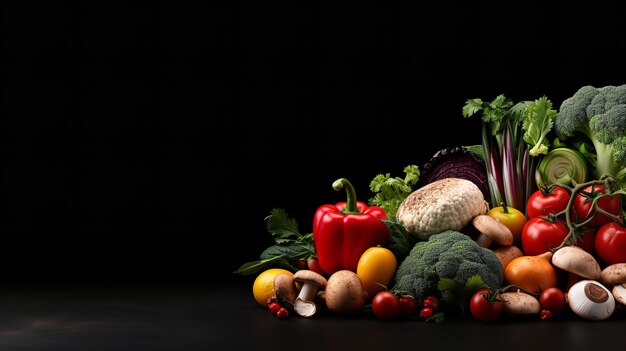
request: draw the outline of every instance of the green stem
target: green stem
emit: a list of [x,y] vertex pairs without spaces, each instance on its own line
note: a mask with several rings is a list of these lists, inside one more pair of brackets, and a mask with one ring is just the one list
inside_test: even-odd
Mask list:
[[346,206],[341,212],[345,214],[361,214],[357,207],[357,200],[355,191],[353,186],[348,180],[344,178],[340,178],[333,182],[332,186],[337,192],[343,188],[346,190],[347,196]]

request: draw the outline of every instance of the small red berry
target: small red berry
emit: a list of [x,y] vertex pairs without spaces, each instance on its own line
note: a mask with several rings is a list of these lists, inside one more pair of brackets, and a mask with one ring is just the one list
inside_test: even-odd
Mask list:
[[276,318],[277,317],[281,319],[287,318],[289,315],[289,313],[285,308],[281,307],[276,314]]
[[273,302],[269,304],[268,308],[271,314],[276,315],[278,311],[282,308],[278,302]]
[[299,259],[297,263],[297,267],[301,269],[307,269],[307,260],[303,259]]
[[433,313],[433,311],[431,308],[427,307],[426,307],[422,309],[420,313],[420,319],[425,320],[426,320],[431,317],[432,317]]
[[552,312],[550,310],[546,309],[542,310],[541,309],[540,315],[540,319],[543,320],[548,320],[552,318]]
[[439,305],[439,301],[436,297],[432,296],[428,296],[424,301],[424,307],[426,307],[430,308],[434,311],[438,310]]

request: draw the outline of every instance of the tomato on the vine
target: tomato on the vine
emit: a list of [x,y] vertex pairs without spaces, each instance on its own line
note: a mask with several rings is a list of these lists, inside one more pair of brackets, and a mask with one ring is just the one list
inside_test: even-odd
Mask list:
[[551,185],[544,189],[540,189],[531,194],[528,200],[526,210],[526,215],[528,219],[541,216],[547,216],[550,214],[556,214],[565,210],[570,199],[570,195],[568,191],[561,187],[556,185]]
[[503,312],[504,305],[499,296],[495,297],[494,301],[490,301],[490,297],[493,292],[488,288],[483,288],[475,292],[471,297],[469,305],[472,316],[477,320],[485,322],[489,322],[497,320]]
[[539,255],[548,251],[553,248],[560,246],[569,232],[569,228],[564,223],[559,220],[552,221],[543,217],[534,217],[527,221],[522,232],[522,250],[524,255],[531,256]]
[[550,311],[553,314],[558,312],[565,308],[567,304],[565,294],[560,288],[556,287],[551,287],[542,291],[539,298],[540,305],[542,309]]
[[600,227],[596,233],[595,240],[595,249],[598,256],[602,261],[608,265],[619,263],[626,263],[626,228],[615,222],[609,222]]
[[[603,185],[591,185],[584,188],[582,192],[577,195],[576,199],[574,199],[574,212],[578,218],[578,222],[583,222],[595,214],[595,217],[586,226],[598,228],[604,224],[613,221],[610,217],[600,213],[596,213],[592,208],[593,198],[599,194],[605,194],[605,189]],[[604,196],[597,201],[597,206],[609,213],[615,215],[619,214],[621,207],[621,199],[619,195],[607,195],[609,196]],[[583,192],[587,193],[591,195],[582,194]]]
[[389,320],[394,319],[398,317],[400,313],[400,305],[399,298],[393,293],[389,291],[381,291],[375,295],[372,301],[371,306],[372,311],[374,315],[380,319]]

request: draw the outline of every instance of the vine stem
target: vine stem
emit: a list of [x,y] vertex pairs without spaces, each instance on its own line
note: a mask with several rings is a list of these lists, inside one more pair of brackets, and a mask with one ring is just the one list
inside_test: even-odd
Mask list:
[[601,194],[593,199],[592,206],[593,212],[591,216],[582,222],[576,223],[571,218],[572,210],[575,199],[582,193],[587,193],[583,191],[586,187],[596,185],[604,185],[605,189],[609,189],[609,184],[615,181],[609,175],[597,180],[593,180],[579,184],[575,183],[573,188],[563,184],[556,183],[555,186],[561,187],[570,193],[570,198],[565,209],[554,216],[558,217],[564,214],[565,216],[565,221],[569,231],[568,233],[560,245],[550,250],[554,252],[563,247],[569,245],[570,242],[575,243],[578,238],[579,229],[591,222],[597,214],[602,214],[614,220],[618,220],[624,216],[623,210],[621,210],[619,215],[612,214],[599,207],[598,203],[599,199],[605,196],[622,195],[626,194],[622,189],[609,193]]

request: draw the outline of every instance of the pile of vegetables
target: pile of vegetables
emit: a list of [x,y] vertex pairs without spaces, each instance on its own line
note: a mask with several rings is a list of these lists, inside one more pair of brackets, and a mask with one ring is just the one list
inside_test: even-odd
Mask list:
[[[483,322],[491,322],[510,317],[529,317],[547,320],[569,314],[590,320],[604,320],[626,307],[626,216],[625,212],[626,180],[626,85],[600,87],[584,86],[563,102],[557,110],[546,96],[515,103],[501,94],[491,101],[477,98],[466,100],[461,117],[481,116],[482,134],[479,145],[455,146],[440,150],[421,166],[406,165],[403,177],[381,172],[372,179],[369,189],[373,194],[366,203],[357,200],[356,191],[347,179],[340,178],[332,184],[333,189],[347,193],[347,201],[323,205],[313,213],[313,233],[301,234],[295,221],[281,209],[274,209],[266,219],[267,228],[276,243],[261,253],[259,260],[245,263],[234,273],[248,275],[279,268],[294,273],[277,276],[268,308],[277,318],[286,318],[290,312],[309,319],[321,310],[340,315],[371,314],[380,319],[415,319],[439,322],[447,315],[459,315]],[[255,298],[262,301],[259,287],[255,286]]]

